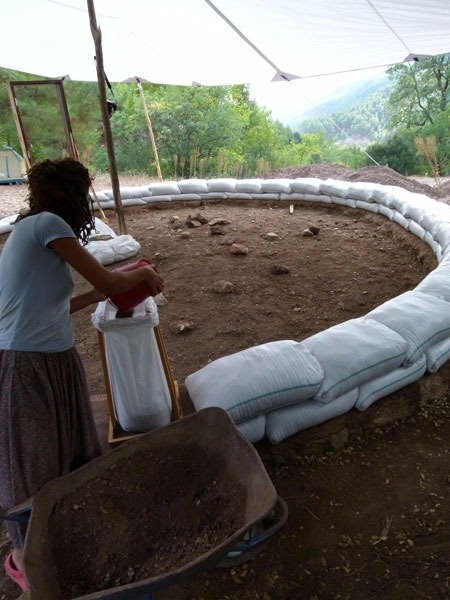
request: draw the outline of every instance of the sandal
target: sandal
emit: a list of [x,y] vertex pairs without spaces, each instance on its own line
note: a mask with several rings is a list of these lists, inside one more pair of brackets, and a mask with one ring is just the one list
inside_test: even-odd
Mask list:
[[265,517],[258,521],[245,532],[243,539],[238,542],[218,564],[217,567],[223,567],[225,568],[237,566],[249,560],[265,547],[262,543],[278,532],[285,523],[288,516],[288,508],[286,503],[279,495],[276,504],[273,510]]
[[15,583],[20,587],[23,592],[27,592],[28,588],[25,578],[24,572],[18,569],[14,562],[12,552],[6,558],[4,564],[4,569],[6,573],[11,579]]

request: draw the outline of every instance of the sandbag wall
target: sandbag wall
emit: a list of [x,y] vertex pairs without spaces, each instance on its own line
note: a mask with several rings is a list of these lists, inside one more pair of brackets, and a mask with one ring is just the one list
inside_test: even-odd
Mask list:
[[[450,357],[450,206],[421,194],[412,193],[400,187],[360,182],[310,178],[282,179],[235,179],[220,178],[157,182],[145,186],[121,187],[122,205],[142,205],[164,202],[243,199],[308,201],[359,208],[383,215],[417,236],[431,247],[439,264],[416,288],[386,302],[363,317],[346,321],[301,341],[289,340],[268,343],[217,359],[186,378],[185,383],[196,410],[211,406],[220,406],[228,412],[244,435],[254,443],[266,436],[274,444],[297,432],[342,414],[353,408],[364,410],[378,400],[417,380],[427,372],[436,372]],[[96,192],[97,202],[103,208],[115,208],[112,190]],[[107,242],[97,241],[105,265],[114,259]],[[10,220],[3,218],[1,225],[11,228]],[[127,246],[126,251],[137,251]]]
[[[213,361],[186,378],[185,384],[196,410],[211,406],[220,406],[228,412],[244,435],[254,443],[266,436],[274,444],[303,429],[313,426],[353,409],[364,410],[381,398],[417,380],[427,372],[436,372],[450,357],[450,206],[421,194],[412,193],[396,186],[313,178],[283,179],[219,179],[154,182],[148,186],[121,188],[123,205],[149,204],[156,202],[245,199],[309,201],[359,208],[383,215],[417,236],[431,247],[439,264],[416,288],[386,302],[363,317],[346,321],[301,341],[287,340],[262,344]],[[98,200],[103,208],[114,207],[112,191],[97,193]]]

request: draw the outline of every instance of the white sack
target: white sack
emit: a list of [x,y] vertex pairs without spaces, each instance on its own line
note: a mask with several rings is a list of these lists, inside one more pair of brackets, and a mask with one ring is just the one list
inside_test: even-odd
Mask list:
[[292,191],[295,192],[304,194],[319,195],[320,193],[320,187],[324,180],[313,178],[297,178],[292,180],[291,181],[290,186]]
[[343,414],[352,409],[356,401],[358,394],[357,387],[327,404],[320,403],[315,400],[307,400],[296,405],[270,412],[266,416],[266,436],[272,444],[276,444],[300,431],[314,426]]
[[435,373],[439,370],[442,365],[450,359],[450,336],[429,347],[425,352],[427,367],[427,371],[431,373]]
[[263,180],[261,179],[252,178],[248,179],[236,179],[236,192],[242,192],[251,194],[258,193],[262,193],[261,184]]
[[15,222],[18,216],[18,213],[17,213],[10,216],[4,217],[0,219],[0,234],[8,233],[12,231]]
[[348,190],[350,186],[349,182],[333,179],[329,178],[321,182],[320,187],[320,193],[334,197],[347,198]]
[[426,360],[425,355],[422,355],[417,362],[408,367],[401,367],[371,381],[361,385],[355,407],[361,411],[365,410],[378,400],[416,381],[422,377],[426,369]]
[[278,179],[271,179],[263,180],[261,184],[261,188],[263,192],[268,193],[278,193],[276,192],[290,193],[291,189],[290,182],[292,181],[289,179],[282,178]]
[[323,371],[317,360],[300,344],[291,340],[282,340],[259,345],[215,360],[186,378],[185,384],[191,400],[197,411],[210,406],[217,406],[227,411],[235,423],[240,423],[270,410],[292,404],[314,396],[322,382]]
[[127,432],[141,432],[150,430],[170,423],[171,409],[171,399],[153,328],[158,324],[157,308],[153,299],[149,298],[134,309],[133,318],[115,318],[116,310],[108,301],[100,303],[92,316],[93,325],[103,333],[111,392],[118,422],[122,429]]
[[416,286],[415,291],[434,295],[450,302],[450,261],[447,261],[444,257],[444,260]]
[[192,178],[178,181],[178,187],[181,194],[204,194],[208,192],[208,187],[206,179],[198,179]]
[[266,416],[263,414],[241,423],[236,426],[239,432],[251,443],[255,443],[263,439],[265,436]]
[[116,237],[116,234],[112,228],[103,221],[97,217],[95,217],[94,220],[95,227],[95,231],[91,232],[89,237],[89,241],[93,240],[99,235],[103,236],[104,235],[108,235],[112,238]]
[[236,184],[237,180],[234,178],[215,178],[207,180],[208,192],[236,192]]
[[368,313],[366,317],[379,322],[399,334],[409,344],[404,364],[410,365],[418,360],[420,356],[429,347],[444,338],[450,336],[450,303],[436,296],[413,290],[389,300]]
[[126,234],[122,235],[116,236],[108,240],[91,240],[85,247],[96,259],[104,265],[107,265],[122,261],[128,258],[135,256],[139,251],[141,247],[139,243],[131,235]]
[[344,322],[307,338],[301,342],[317,359],[322,366],[325,374],[324,380],[315,397],[318,401],[327,403],[344,394],[348,391],[362,384],[397,368],[403,363],[408,347],[407,342],[393,330],[374,320],[363,317]]
[[180,194],[180,190],[178,186],[177,182],[171,181],[166,181],[162,182],[154,182],[149,185],[149,189],[152,196],[172,195],[176,195]]

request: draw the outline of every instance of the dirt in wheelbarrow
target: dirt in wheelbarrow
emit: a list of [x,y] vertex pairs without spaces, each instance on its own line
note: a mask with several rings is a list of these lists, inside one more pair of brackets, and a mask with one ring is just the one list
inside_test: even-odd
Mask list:
[[48,522],[48,537],[61,590],[61,600],[74,598],[104,589],[116,587],[166,574],[182,568],[196,558],[214,550],[245,525],[246,490],[227,471],[224,458],[212,450],[208,452],[198,444],[171,445],[169,449],[161,444],[154,445],[150,451],[134,452],[132,462],[128,456],[117,461],[99,477],[91,479],[56,503]]
[[[380,215],[343,207],[295,203],[292,215],[286,202],[214,202],[174,204],[157,207],[125,207],[125,219],[129,233],[142,245],[138,256],[153,259],[165,280],[164,303],[159,306],[160,323],[174,376],[181,386],[186,376],[214,359],[254,345],[281,339],[301,340],[332,325],[363,315],[386,300],[414,288],[437,264],[429,247],[413,235]],[[260,548],[258,555],[239,566],[210,570],[154,594],[157,600],[208,600],[367,599],[444,598],[450,595],[449,452],[450,426],[448,397],[437,394],[434,402],[398,422],[366,431],[323,451],[312,453],[300,449],[295,435],[275,446],[263,441],[255,445],[277,489],[289,507],[287,524]],[[374,167],[353,171],[337,165],[313,165],[269,173],[269,177],[319,177],[395,185],[448,202],[450,194],[447,180],[426,182],[404,177],[385,167]],[[89,309],[74,315],[75,335],[93,396],[105,393],[96,333],[91,324]],[[0,600],[11,600],[19,594],[14,584],[0,575]],[[105,496],[100,494],[90,510],[79,515],[88,525],[94,523]],[[121,185],[144,184],[146,178],[121,178]],[[118,233],[117,219],[112,211],[107,211],[108,224]],[[98,190],[110,187],[108,181],[97,174],[96,185]],[[8,202],[21,189],[0,190]],[[1,558],[9,551],[5,536],[1,540]],[[110,555],[115,567],[121,564],[121,554]],[[77,276],[77,290],[88,288]],[[118,527],[117,540],[127,532]],[[305,232],[314,227],[314,235]]]

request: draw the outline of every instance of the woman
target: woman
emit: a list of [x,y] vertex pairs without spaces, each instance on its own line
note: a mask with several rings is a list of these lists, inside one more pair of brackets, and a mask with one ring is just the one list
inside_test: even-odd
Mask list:
[[[78,161],[67,159],[37,163],[28,172],[29,196],[29,210],[19,217],[0,255],[0,504],[7,510],[35,494],[45,483],[78,467],[101,453],[95,427],[82,363],[75,347],[70,314],[110,296],[127,290],[144,281],[154,296],[163,290],[163,280],[149,265],[130,271],[111,271],[103,267],[84,247],[94,226],[88,195],[91,180],[87,169]],[[8,520],[7,527],[13,548],[4,565],[8,575],[25,591],[26,585],[23,569],[23,549],[26,526]],[[86,293],[72,298],[74,284],[71,266],[94,287]]]

